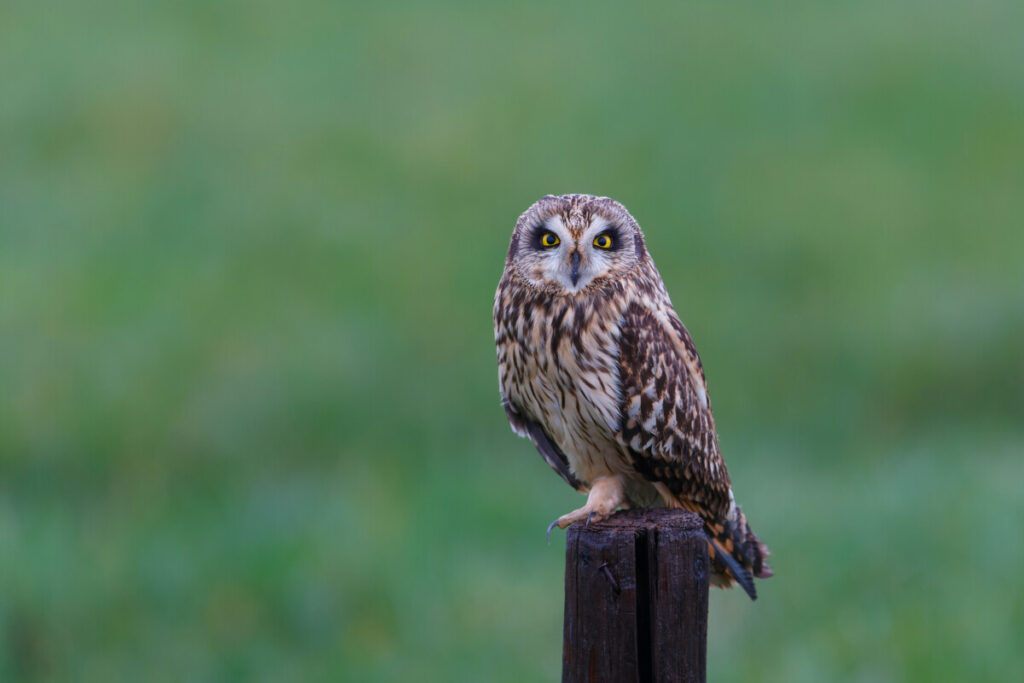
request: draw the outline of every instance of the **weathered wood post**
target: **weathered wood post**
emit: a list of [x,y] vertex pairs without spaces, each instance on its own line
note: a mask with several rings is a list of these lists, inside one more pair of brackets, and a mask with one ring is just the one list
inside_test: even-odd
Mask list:
[[705,682],[706,656],[709,560],[702,522],[696,514],[677,510],[655,509],[622,511],[602,523],[572,524],[567,533],[562,683],[646,683]]

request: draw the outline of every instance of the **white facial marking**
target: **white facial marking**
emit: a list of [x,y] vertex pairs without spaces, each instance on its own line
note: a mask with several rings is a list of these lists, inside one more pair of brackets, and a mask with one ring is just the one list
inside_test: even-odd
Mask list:
[[[575,293],[583,289],[595,279],[607,271],[610,264],[607,252],[593,246],[593,239],[610,225],[607,220],[599,216],[595,216],[590,224],[581,236],[578,242],[569,240],[573,247],[567,249],[562,260],[562,269],[558,275],[558,280],[567,291]],[[579,263],[576,282],[572,282],[572,253],[574,248],[579,254]]]

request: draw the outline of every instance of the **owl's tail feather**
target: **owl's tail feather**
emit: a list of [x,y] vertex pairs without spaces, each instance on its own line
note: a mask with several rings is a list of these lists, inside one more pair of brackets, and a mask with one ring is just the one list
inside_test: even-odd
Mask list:
[[767,547],[750,528],[739,506],[735,506],[732,515],[724,523],[706,524],[713,571],[726,577],[725,585],[731,584],[730,578],[736,581],[754,601],[757,597],[753,578],[768,578],[773,575],[772,568],[764,561],[770,553]]

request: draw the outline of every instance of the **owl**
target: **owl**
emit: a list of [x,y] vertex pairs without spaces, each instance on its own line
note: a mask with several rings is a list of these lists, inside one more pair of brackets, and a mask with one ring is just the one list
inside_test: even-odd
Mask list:
[[694,511],[703,519],[709,546],[713,585],[727,587],[737,582],[756,600],[753,578],[770,578],[769,551],[751,529],[734,498],[727,469],[720,452],[703,369],[693,341],[675,311],[637,223],[622,204],[605,197],[575,194],[543,197],[520,216],[514,228],[493,310],[501,399],[514,432],[531,440],[547,463],[571,486],[588,497],[585,505],[556,519],[549,528],[607,518],[619,508],[662,505]]

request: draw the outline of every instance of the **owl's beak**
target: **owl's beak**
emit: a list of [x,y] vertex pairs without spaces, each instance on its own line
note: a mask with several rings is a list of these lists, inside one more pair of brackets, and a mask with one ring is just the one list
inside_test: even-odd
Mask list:
[[580,254],[578,250],[573,250],[571,257],[571,269],[570,276],[573,286],[577,285],[579,278],[579,272]]

